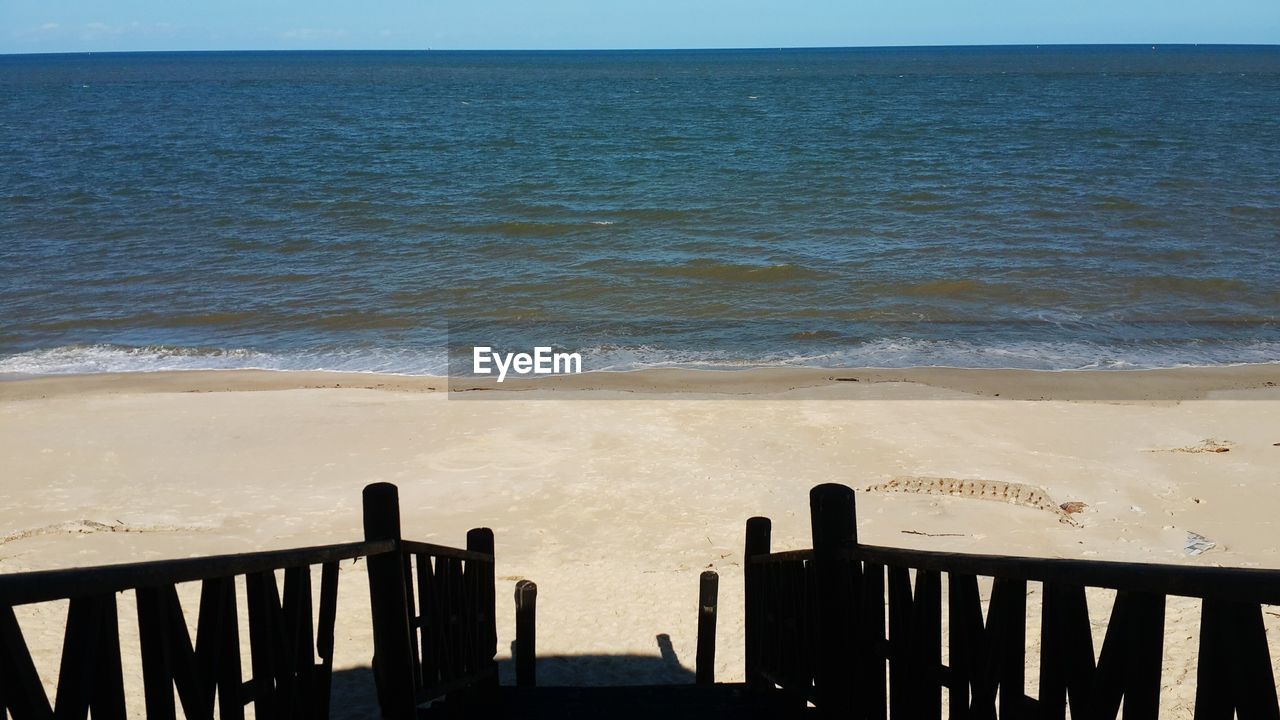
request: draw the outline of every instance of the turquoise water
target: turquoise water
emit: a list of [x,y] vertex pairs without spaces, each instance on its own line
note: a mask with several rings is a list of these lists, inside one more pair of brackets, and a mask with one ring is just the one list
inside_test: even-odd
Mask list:
[[460,53],[189,53],[0,56],[0,374],[243,366],[442,373],[448,348],[476,341],[517,350],[543,344],[585,352],[587,370],[675,364],[703,367],[766,365],[1124,368],[1280,361],[1280,47],[1160,47],[1142,46],[670,52]]

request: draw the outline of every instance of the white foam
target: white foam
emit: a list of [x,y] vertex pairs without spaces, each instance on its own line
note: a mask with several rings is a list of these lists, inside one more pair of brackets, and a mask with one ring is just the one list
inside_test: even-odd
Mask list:
[[[652,345],[600,345],[581,349],[584,371],[622,371],[661,367],[726,370],[776,366],[850,368],[959,367],[1058,370],[1112,370],[1210,366],[1280,362],[1280,342],[1265,341],[1225,344],[1112,347],[1082,341],[979,343],[969,341],[886,338],[859,343],[837,351],[804,353],[791,351],[752,354],[725,350],[678,350]],[[0,358],[0,375],[38,375],[230,369],[311,370],[442,376],[449,372],[446,348],[435,347],[318,349],[279,353],[246,348],[223,349],[158,346],[74,345],[30,351]]]
[[185,370],[261,369],[270,370],[319,370],[441,376],[448,372],[444,350],[374,349],[361,348],[274,353],[248,349],[212,349],[163,346],[127,347],[108,345],[75,345],[27,352],[0,358],[0,374],[50,375]]

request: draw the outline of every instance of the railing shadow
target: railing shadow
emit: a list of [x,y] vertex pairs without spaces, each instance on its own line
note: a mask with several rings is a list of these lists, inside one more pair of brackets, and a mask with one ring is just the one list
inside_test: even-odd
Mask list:
[[[539,686],[556,687],[592,687],[646,685],[686,685],[694,683],[695,673],[681,664],[666,633],[655,636],[657,655],[617,654],[554,655],[537,657],[537,677]],[[369,666],[334,671],[332,677],[331,716],[334,720],[377,720],[380,716],[373,673]],[[500,683],[505,686],[514,686],[515,670],[513,658],[498,660]]]
[[[536,658],[538,686],[571,686],[592,687],[605,686],[693,684],[695,673],[681,664],[666,633],[655,636],[658,653],[654,655],[622,654],[541,655]],[[515,685],[515,664],[512,658],[498,660],[500,682],[504,685]],[[513,659],[515,654],[515,643],[510,647]]]
[[370,667],[358,667],[341,670],[335,670],[332,675],[330,714],[331,720],[380,720],[381,715],[377,700],[376,688],[373,672]]

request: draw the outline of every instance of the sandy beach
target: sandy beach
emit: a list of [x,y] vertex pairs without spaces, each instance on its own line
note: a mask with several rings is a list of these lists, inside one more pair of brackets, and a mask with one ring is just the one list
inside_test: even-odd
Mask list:
[[[360,538],[360,490],[381,480],[400,486],[404,534],[415,539],[459,546],[470,527],[493,527],[497,544],[499,656],[506,659],[513,634],[512,587],[522,577],[539,585],[540,681],[550,685],[692,681],[698,573],[711,567],[721,574],[717,680],[742,679],[741,560],[744,521],[753,514],[772,517],[776,549],[809,546],[808,491],[814,484],[839,481],[858,490],[858,529],[863,542],[957,551],[1174,563],[1280,568],[1280,364],[1201,369],[1110,372],[783,369],[728,372],[657,370],[487,385],[433,378],[334,373],[222,371],[48,377],[0,382],[0,573],[341,542]],[[367,715],[370,649],[364,563],[343,565],[339,607],[335,717]],[[1194,686],[1197,603],[1169,601],[1162,703],[1169,717],[1189,716]],[[19,617],[52,696],[65,603],[21,608]],[[131,597],[120,605],[128,690],[134,710],[143,702]],[[1016,490],[1017,504],[947,496],[965,482]],[[1110,598],[1097,592],[1089,598],[1099,643]],[[1029,663],[1035,667],[1039,601],[1029,598]],[[1274,664],[1280,657],[1278,616],[1267,614]],[[1189,555],[1187,546],[1198,537],[1207,551]],[[1083,503],[1081,512],[1064,514],[1063,503]]]

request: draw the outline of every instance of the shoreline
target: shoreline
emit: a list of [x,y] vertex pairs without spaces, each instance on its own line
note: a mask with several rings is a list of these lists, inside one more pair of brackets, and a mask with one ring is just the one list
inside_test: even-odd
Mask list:
[[580,374],[533,378],[509,378],[503,383],[487,378],[395,375],[370,372],[242,369],[218,370],[174,370],[114,373],[17,376],[0,379],[0,402],[87,394],[236,392],[350,388],[404,392],[446,392],[452,395],[499,397],[531,394],[619,392],[635,396],[662,395],[762,396],[804,390],[812,397],[888,399],[897,393],[892,389],[906,384],[961,397],[970,396],[1016,400],[1121,401],[1184,401],[1226,396],[1236,399],[1265,395],[1280,387],[1279,362],[1223,366],[1122,370],[1050,370],[920,367],[898,369],[785,367],[732,370],[649,368],[626,371],[593,371]]

